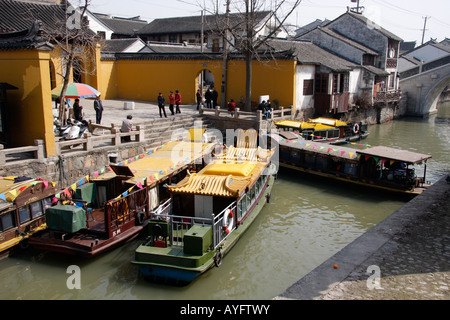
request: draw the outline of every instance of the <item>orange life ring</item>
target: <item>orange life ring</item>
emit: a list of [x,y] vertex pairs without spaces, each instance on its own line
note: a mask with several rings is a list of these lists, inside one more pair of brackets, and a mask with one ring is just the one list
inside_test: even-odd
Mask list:
[[233,213],[231,209],[227,209],[225,213],[224,212],[223,223],[223,230],[228,234],[232,231],[234,224]]

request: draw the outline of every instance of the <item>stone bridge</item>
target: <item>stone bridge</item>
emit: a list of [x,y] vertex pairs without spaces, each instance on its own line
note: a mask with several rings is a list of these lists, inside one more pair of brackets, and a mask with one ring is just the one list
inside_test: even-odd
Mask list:
[[437,112],[437,104],[440,96],[444,89],[450,85],[450,54],[440,59],[434,60],[415,68],[405,71],[400,74],[400,87],[403,92],[407,93],[407,105],[408,103],[406,114],[417,116],[425,116],[431,113]]

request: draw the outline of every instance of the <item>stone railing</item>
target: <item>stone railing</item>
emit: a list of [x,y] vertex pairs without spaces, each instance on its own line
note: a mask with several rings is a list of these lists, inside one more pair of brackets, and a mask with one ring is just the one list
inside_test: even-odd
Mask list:
[[45,153],[44,146],[44,140],[35,140],[35,146],[20,147],[14,148],[10,148],[4,149],[4,145],[0,145],[0,166],[7,164],[5,163],[21,160],[34,160],[43,161]]
[[288,116],[289,118],[293,117],[293,107],[285,108],[281,108],[276,110],[272,108],[270,114],[270,119],[265,119],[265,118],[261,110],[257,110],[256,112],[241,111],[240,108],[236,108],[233,113],[229,112],[228,109],[221,109],[219,105],[214,109],[205,108],[200,105],[199,113],[203,115],[204,114],[214,115],[218,117],[230,118],[238,119],[253,120],[259,122],[266,120],[272,120],[276,121],[286,119]]
[[58,156],[65,153],[69,152],[78,151],[91,151],[95,148],[104,147],[115,146],[119,146],[124,143],[137,142],[143,142],[145,137],[144,132],[141,126],[136,126],[136,130],[124,133],[120,132],[120,130],[116,128],[112,127],[107,129],[111,130],[111,134],[93,135],[90,133],[85,133],[84,138],[71,140],[63,141],[56,143],[56,153]]

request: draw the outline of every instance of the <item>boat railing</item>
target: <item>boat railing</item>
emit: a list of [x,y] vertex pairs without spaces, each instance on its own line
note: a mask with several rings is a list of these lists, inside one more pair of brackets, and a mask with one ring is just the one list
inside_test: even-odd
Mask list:
[[226,213],[228,216],[230,209],[233,214],[233,219],[235,222],[236,212],[236,202],[233,202],[217,215],[212,214],[211,218],[197,217],[173,215],[172,212],[172,199],[169,199],[158,207],[151,215],[151,219],[156,219],[168,222],[169,224],[169,244],[172,246],[183,246],[183,238],[187,231],[194,225],[208,225],[213,227],[213,241],[210,249],[215,249],[227,238],[231,231],[235,229],[236,225],[234,222],[233,227],[229,233],[224,232],[223,225],[223,220]]
[[123,197],[114,200],[106,204],[105,209],[105,226],[109,237],[112,237],[120,233],[120,228],[124,225],[132,221],[134,221],[138,213],[146,210],[147,204],[147,200],[148,194],[146,188],[134,191]]
[[[232,203],[216,216],[213,215],[213,221],[214,219],[213,228],[213,240],[212,249],[216,248],[229,236],[236,227],[237,208],[236,201]],[[232,229],[228,232],[224,232],[224,219],[227,214],[228,216],[231,210],[232,216],[228,218],[233,220]]]

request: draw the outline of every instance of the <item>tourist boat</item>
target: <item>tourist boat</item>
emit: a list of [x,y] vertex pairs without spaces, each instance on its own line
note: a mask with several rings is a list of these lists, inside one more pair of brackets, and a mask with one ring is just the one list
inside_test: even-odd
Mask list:
[[292,132],[285,133],[281,132],[277,134],[269,134],[271,145],[276,141],[279,147],[279,166],[338,180],[381,189],[415,195],[422,193],[429,186],[426,182],[426,163],[432,156],[394,148],[379,146],[359,150],[347,147],[331,145],[314,141],[303,140],[299,135]]
[[144,154],[126,161],[118,165],[111,165],[105,173],[90,178],[89,182],[77,187],[75,192],[67,197],[62,194],[60,203],[48,209],[46,215],[48,228],[30,237],[29,244],[38,249],[89,257],[97,255],[136,238],[148,222],[152,210],[156,210],[169,196],[164,184],[170,184],[178,181],[186,175],[188,169],[197,170],[203,166],[203,156],[212,153],[215,143],[206,143],[195,141],[171,141]]
[[36,232],[46,228],[45,217],[45,210],[51,206],[52,198],[56,194],[55,183],[43,180],[39,178],[35,179],[24,177],[2,177],[0,180],[0,256],[5,257],[18,245],[22,247],[27,245],[27,239]]
[[368,136],[368,128],[367,124],[359,123],[353,123],[345,122],[335,119],[318,117],[320,118],[310,119],[307,122],[295,120],[283,120],[275,122],[275,124],[279,129],[289,131],[296,131],[302,135],[307,140],[326,142],[330,144],[344,144],[349,142],[360,141]]
[[157,214],[153,214],[149,223],[149,237],[136,249],[135,258],[132,262],[138,266],[143,277],[150,281],[181,285],[185,285],[214,266],[220,266],[224,257],[232,248],[258,215],[269,197],[274,181],[274,170],[270,171],[272,167],[271,160],[274,151],[253,147],[241,147],[239,135],[237,146],[231,146],[225,150],[199,172],[189,174],[179,183],[168,188],[172,196],[164,205],[163,209]]

